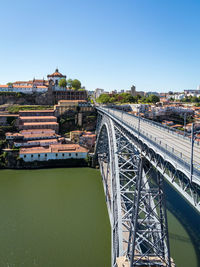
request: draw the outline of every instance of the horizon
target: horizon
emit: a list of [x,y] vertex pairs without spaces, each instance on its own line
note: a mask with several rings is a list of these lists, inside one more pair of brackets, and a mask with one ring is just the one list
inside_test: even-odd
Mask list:
[[[137,91],[149,91],[166,92],[170,91],[181,92],[187,89],[197,89],[200,83],[199,75],[200,71],[200,56],[199,52],[200,34],[200,23],[199,18],[200,2],[175,1],[160,2],[156,0],[149,2],[143,0],[127,1],[108,1],[94,2],[90,0],[83,1],[77,0],[72,2],[60,0],[56,5],[52,0],[40,2],[39,0],[26,2],[22,0],[19,2],[13,1],[2,3],[2,15],[0,19],[2,25],[1,32],[2,40],[0,54],[2,63],[0,67],[1,74],[0,84],[22,80],[30,80],[34,77],[40,79],[53,72],[58,67],[60,72],[67,75],[67,78],[78,79],[87,90],[92,91],[98,88],[102,88],[106,91],[121,90],[129,90],[134,83]],[[9,13],[9,21],[7,18]]]

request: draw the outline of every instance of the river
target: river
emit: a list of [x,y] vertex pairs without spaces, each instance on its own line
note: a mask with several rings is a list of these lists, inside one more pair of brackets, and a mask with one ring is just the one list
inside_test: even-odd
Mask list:
[[[27,170],[0,170],[0,267],[67,267],[71,266],[76,267],[110,267],[111,254],[110,245],[110,227],[101,178],[98,170],[86,168],[59,168],[55,169]],[[178,267],[196,267],[200,266],[200,261],[198,257],[199,250],[199,231],[198,226],[199,220],[199,216],[166,184],[169,229],[170,237],[171,253]]]

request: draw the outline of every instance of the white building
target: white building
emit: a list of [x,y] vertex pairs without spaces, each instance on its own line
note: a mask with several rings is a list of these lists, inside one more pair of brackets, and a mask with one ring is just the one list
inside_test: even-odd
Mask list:
[[58,70],[57,68],[54,73],[49,75],[47,75],[48,81],[50,81],[48,82],[53,81],[55,87],[55,91],[59,91],[66,90],[66,88],[61,88],[59,85],[59,81],[62,79],[66,79],[66,75],[61,74]]
[[87,157],[88,151],[86,148],[84,148],[77,144],[52,144],[47,148],[43,147],[39,147],[25,148],[20,149],[19,156],[21,158],[25,161],[27,162],[40,161],[57,160],[68,159],[84,159]]
[[39,93],[44,93],[48,91],[48,87],[46,86],[40,86],[32,85],[34,86],[28,85],[0,85],[0,92],[9,92],[22,93],[26,94]]
[[94,95],[95,93],[95,98],[97,99],[100,95],[104,93],[104,89],[97,88],[96,87],[95,91]]
[[186,97],[185,96],[184,94],[183,94],[175,94],[170,97],[174,98],[176,100],[181,100]]
[[49,75],[47,75],[48,80],[43,80],[45,79],[39,80],[34,78],[31,82],[31,80],[27,81],[17,81],[9,85],[0,85],[0,92],[11,92],[20,93],[31,94],[36,92],[37,93],[44,93],[48,91],[48,87],[50,82],[52,82],[53,86],[53,90],[58,91],[65,91],[66,89],[59,86],[59,81],[62,79],[66,79],[66,75],[61,74],[58,70],[57,68],[55,71],[55,72]]

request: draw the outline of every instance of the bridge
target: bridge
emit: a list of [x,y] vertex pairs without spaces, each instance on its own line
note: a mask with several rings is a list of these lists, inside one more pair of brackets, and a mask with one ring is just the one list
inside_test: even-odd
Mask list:
[[190,204],[195,209],[200,213],[200,146],[196,142],[191,147],[191,140],[160,124],[116,109],[101,107],[97,107],[98,114],[97,125],[97,138],[96,151],[103,180],[105,194],[112,231],[112,266],[131,266],[175,266],[173,261],[170,256],[167,220],[164,194],[163,189],[163,178],[167,180]]

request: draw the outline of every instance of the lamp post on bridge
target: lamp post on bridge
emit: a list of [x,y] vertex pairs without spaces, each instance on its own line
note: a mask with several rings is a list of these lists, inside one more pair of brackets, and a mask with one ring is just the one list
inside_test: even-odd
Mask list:
[[193,162],[194,146],[194,142],[197,137],[196,136],[197,133],[199,133],[199,131],[195,133],[194,132],[194,123],[192,123],[191,136],[191,156],[190,171],[190,179],[192,183],[193,169]]
[[138,106],[138,138],[139,140],[140,132],[140,106]]
[[187,115],[185,111],[184,116],[184,137],[185,137],[186,123]]
[[191,136],[191,156],[190,171],[190,179],[192,183],[193,169],[193,156],[194,142],[194,123],[192,123]]

